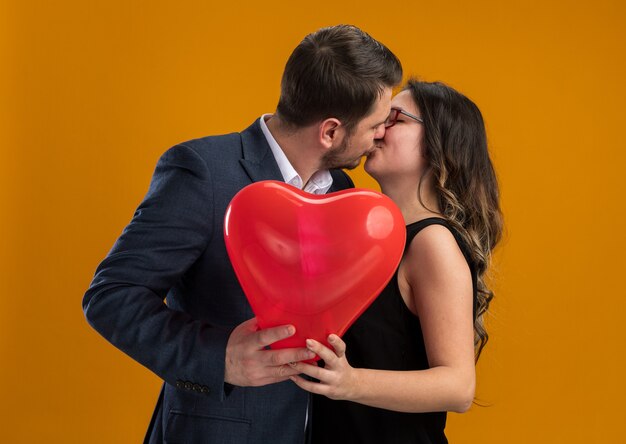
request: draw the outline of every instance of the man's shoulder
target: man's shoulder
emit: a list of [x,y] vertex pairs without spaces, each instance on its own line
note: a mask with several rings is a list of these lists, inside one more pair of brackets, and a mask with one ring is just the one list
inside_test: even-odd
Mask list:
[[196,152],[203,157],[210,157],[215,156],[222,157],[226,156],[229,151],[237,151],[240,155],[240,151],[236,149],[241,148],[243,138],[247,132],[254,131],[256,122],[256,121],[246,129],[240,132],[235,132],[223,134],[207,136],[193,139],[177,144],[178,145],[186,147]]
[[189,148],[197,152],[208,151],[221,147],[223,148],[225,144],[232,145],[241,144],[241,133],[238,132],[228,133],[229,134],[214,135],[197,138],[185,141],[178,144]]

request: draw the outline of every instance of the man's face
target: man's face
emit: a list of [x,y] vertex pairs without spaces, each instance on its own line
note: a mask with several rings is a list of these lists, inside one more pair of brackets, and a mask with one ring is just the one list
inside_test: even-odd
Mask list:
[[369,115],[358,122],[349,136],[345,136],[338,146],[329,150],[322,159],[322,168],[328,169],[337,168],[341,168],[352,169],[358,166],[362,157],[368,154],[375,149],[375,140],[383,138],[385,132],[384,123],[390,113],[392,92],[391,88],[386,88],[378,98],[374,105],[374,110]]

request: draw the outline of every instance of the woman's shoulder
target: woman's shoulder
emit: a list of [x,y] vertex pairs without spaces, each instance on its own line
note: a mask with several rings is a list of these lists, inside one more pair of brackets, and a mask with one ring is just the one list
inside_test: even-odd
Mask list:
[[422,277],[427,276],[446,275],[450,273],[456,273],[461,269],[468,269],[468,264],[453,229],[445,219],[439,218],[429,218],[412,223],[406,227],[410,234],[414,230],[412,238],[407,238],[407,247],[404,261],[407,267],[408,274],[418,275]]
[[456,237],[454,230],[446,220],[441,218],[430,218],[417,221],[407,226],[407,253],[420,256],[436,254],[448,254],[452,252],[462,253]]
[[408,234],[412,233],[412,237],[407,237],[407,246],[398,273],[398,281],[400,288],[404,288],[403,298],[411,311],[416,315],[419,311],[417,307],[426,301],[442,300],[442,295],[451,291],[458,294],[465,293],[465,288],[471,292],[472,284],[471,270],[449,224],[443,219],[426,221],[421,220],[407,226]]

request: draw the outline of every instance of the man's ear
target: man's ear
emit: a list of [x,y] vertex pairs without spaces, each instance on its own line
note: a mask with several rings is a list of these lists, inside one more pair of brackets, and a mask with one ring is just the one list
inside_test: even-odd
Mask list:
[[334,118],[328,118],[321,122],[319,126],[319,141],[324,148],[329,149],[334,146],[342,140],[345,134],[345,128],[338,119]]

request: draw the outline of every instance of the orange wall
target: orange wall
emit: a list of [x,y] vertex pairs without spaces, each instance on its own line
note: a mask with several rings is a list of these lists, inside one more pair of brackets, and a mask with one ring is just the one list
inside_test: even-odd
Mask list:
[[[280,75],[288,54],[305,34],[323,25],[347,22],[359,25],[386,44],[402,59],[406,71],[428,80],[445,80],[474,99],[484,112],[501,186],[508,233],[496,258],[496,297],[489,323],[492,338],[479,365],[478,397],[484,405],[464,415],[450,415],[448,433],[453,443],[609,443],[623,440],[626,303],[624,299],[624,147],[626,14],[623,2],[603,0],[577,5],[568,1],[312,2],[306,8],[272,2],[163,1],[133,2],[114,0],[89,2],[62,0],[58,2],[3,2],[0,8],[0,125],[2,160],[0,167],[1,226],[0,391],[0,441],[14,443],[133,443],[141,440],[158,392],[159,379],[101,339],[84,321],[80,302],[94,270],[130,218],[146,190],[157,156],[176,142],[200,136],[242,129],[261,113],[272,111],[277,101]],[[358,185],[373,186],[361,170],[352,174]]]

